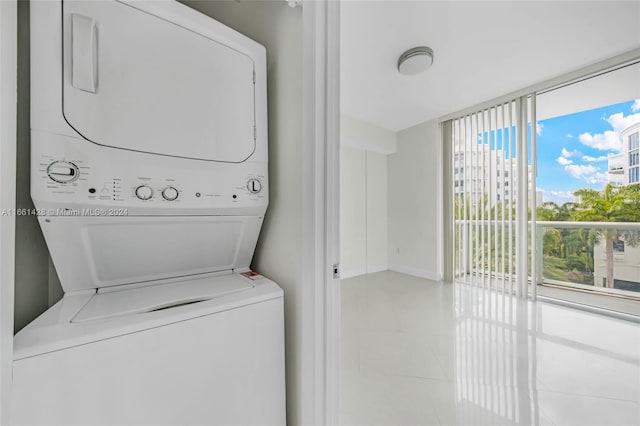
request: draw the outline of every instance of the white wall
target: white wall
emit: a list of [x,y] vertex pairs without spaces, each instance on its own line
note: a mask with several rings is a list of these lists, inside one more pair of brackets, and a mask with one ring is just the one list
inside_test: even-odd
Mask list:
[[351,117],[341,115],[341,203],[340,210],[341,232],[340,239],[342,279],[388,269],[430,279],[438,280],[442,279],[441,218],[441,163],[442,159],[439,126],[435,120],[412,127],[396,133]]
[[390,154],[396,152],[396,133],[392,131],[362,120],[343,114],[340,116],[340,141],[341,145],[347,145],[356,148],[384,154]]
[[[17,332],[60,299],[63,295],[55,270],[52,265],[40,227],[35,215],[21,215],[15,217],[16,223],[15,252],[15,295],[14,330]],[[30,31],[29,15],[30,11],[30,3],[26,1],[18,1],[17,68],[17,119],[16,134],[17,138],[16,157],[16,209],[34,210],[30,194]]]
[[341,132],[340,185],[341,189],[340,204],[340,231],[341,278],[346,278],[388,269],[387,253],[388,249],[387,186],[387,156],[396,151],[396,133],[349,116],[341,115]]
[[197,1],[185,0],[184,3],[257,41],[266,47],[267,53],[269,148],[269,167],[270,201],[254,258],[252,268],[277,282],[283,288],[285,295],[285,324],[287,391],[287,415],[289,424],[299,424],[301,400],[299,366],[301,361],[300,296],[303,283],[302,258],[302,102],[302,53],[303,31],[301,7],[290,8],[285,1]]
[[0,210],[9,213],[0,215],[0,424],[7,424],[9,415],[12,369],[13,347],[14,283],[14,264],[15,216],[10,214],[15,206],[16,126],[16,87],[17,69],[16,65],[17,53],[17,10],[15,1],[2,1],[0,5],[0,93]]
[[438,121],[434,120],[397,132],[397,152],[388,156],[388,255],[389,269],[400,272],[431,279],[438,280],[442,278],[441,221],[441,193],[442,189],[441,174],[442,154]]
[[366,273],[366,262],[367,258],[366,237],[367,230],[366,219],[366,165],[366,151],[342,145],[340,153],[340,244],[341,278],[348,278]]
[[[614,263],[613,276],[614,280],[621,280],[633,282],[640,282],[640,247],[634,247],[626,243],[624,247],[624,252],[614,252]],[[603,287],[603,281],[606,277],[606,239],[603,236],[594,246],[594,287]]]
[[366,164],[367,168],[366,175],[366,190],[367,198],[366,202],[367,242],[366,246],[367,250],[367,273],[372,273],[382,271],[388,269],[388,213],[387,206],[388,202],[387,185],[387,178],[388,174],[387,165],[387,155],[366,151]]

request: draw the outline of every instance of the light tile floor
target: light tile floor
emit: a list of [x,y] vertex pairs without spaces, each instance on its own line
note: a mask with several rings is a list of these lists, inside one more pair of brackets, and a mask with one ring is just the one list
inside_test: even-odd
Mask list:
[[342,352],[341,425],[640,425],[640,325],[552,304],[526,302],[461,284],[440,283],[386,271],[342,280]]

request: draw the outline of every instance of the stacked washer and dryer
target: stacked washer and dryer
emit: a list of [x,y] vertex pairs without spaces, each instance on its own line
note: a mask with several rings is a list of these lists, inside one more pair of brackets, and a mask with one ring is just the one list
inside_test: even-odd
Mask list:
[[31,192],[45,239],[65,293],[62,299],[15,336],[14,349],[12,422],[16,424],[285,424],[283,294],[277,284],[249,270],[268,201],[265,49],[243,35],[175,1],[31,1]]

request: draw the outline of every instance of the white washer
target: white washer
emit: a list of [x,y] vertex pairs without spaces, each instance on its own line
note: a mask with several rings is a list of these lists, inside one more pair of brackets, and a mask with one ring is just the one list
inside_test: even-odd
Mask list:
[[15,336],[12,420],[13,424],[285,424],[283,302],[282,291],[274,282],[248,271],[268,202],[266,88],[265,48],[231,29],[175,1],[54,1],[31,3],[31,97],[32,152],[31,192],[45,239],[65,293],[65,297]]

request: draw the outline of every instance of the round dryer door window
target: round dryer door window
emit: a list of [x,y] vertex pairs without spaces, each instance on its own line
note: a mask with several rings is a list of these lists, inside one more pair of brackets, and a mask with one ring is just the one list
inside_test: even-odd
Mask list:
[[255,108],[254,63],[251,57],[197,32],[137,9],[135,3],[127,4],[114,1],[65,1],[63,5],[64,55],[63,112],[68,123],[85,139],[104,146],[179,157],[228,162],[241,162],[249,158],[255,149]]

